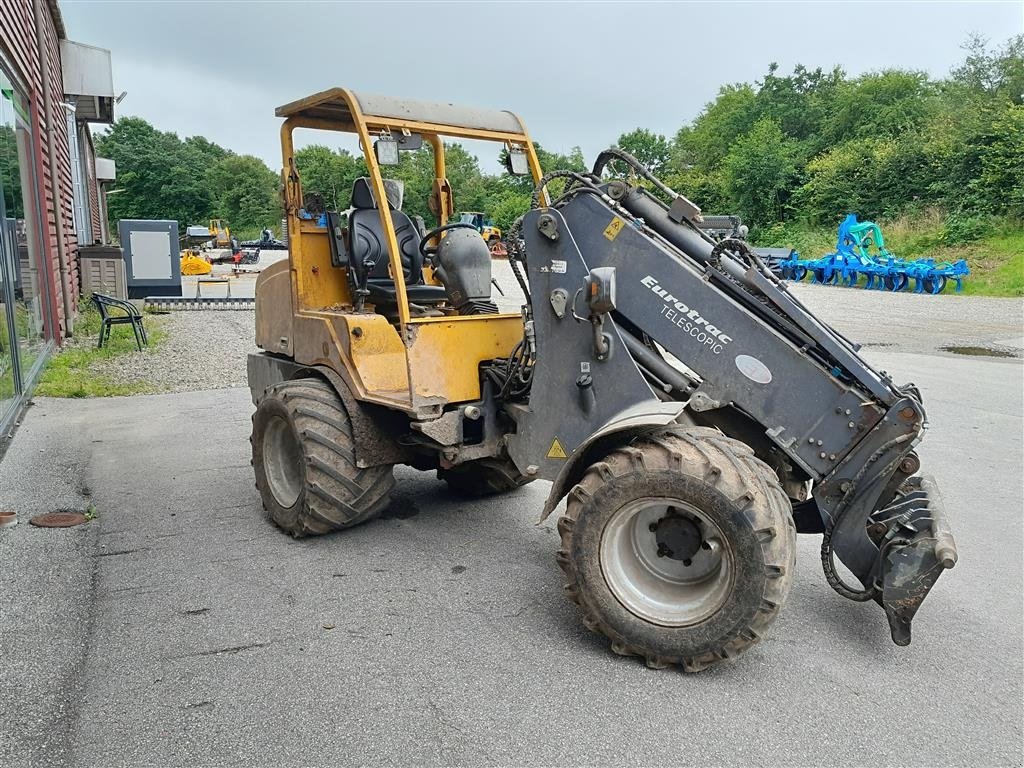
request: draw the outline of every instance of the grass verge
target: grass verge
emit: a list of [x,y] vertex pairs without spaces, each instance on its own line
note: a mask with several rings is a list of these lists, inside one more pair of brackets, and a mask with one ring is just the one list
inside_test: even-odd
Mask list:
[[[1010,219],[971,219],[965,227],[963,220],[943,216],[939,211],[927,210],[913,216],[905,216],[889,221],[879,221],[888,249],[898,257],[905,259],[931,258],[938,262],[954,262],[962,258],[967,260],[971,273],[964,281],[963,294],[1002,297],[1024,297],[1024,224]],[[758,245],[795,248],[805,259],[819,258],[835,250],[836,229],[787,224],[760,231],[755,239]],[[950,286],[944,294],[952,294],[954,289]]]
[[136,380],[118,381],[93,369],[97,362],[130,354],[151,354],[167,336],[158,316],[146,314],[144,321],[150,345],[138,353],[132,328],[127,325],[114,326],[109,340],[102,349],[96,348],[101,319],[93,304],[83,299],[82,306],[87,308],[81,312],[75,327],[75,336],[51,357],[34,391],[35,396],[70,398],[105,397],[139,394],[154,391],[148,382]]

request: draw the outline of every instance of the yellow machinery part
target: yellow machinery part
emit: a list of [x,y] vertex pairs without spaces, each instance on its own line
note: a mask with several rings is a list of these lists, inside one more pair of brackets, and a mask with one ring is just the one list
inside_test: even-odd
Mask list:
[[183,251],[181,254],[180,266],[182,275],[190,276],[203,275],[209,274],[212,270],[211,264],[203,258],[198,256],[193,251]]

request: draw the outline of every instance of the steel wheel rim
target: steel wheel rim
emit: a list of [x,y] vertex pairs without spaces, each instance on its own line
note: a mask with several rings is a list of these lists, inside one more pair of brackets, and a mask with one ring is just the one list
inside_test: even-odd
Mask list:
[[284,508],[290,507],[297,501],[304,484],[303,459],[301,447],[295,434],[287,420],[279,416],[274,416],[270,420],[264,433],[262,449],[264,467],[270,491],[280,506]]
[[[718,611],[727,600],[735,579],[735,561],[731,545],[719,526],[707,515],[692,505],[677,499],[662,497],[648,497],[627,503],[614,512],[602,532],[599,556],[601,572],[609,589],[624,608],[642,619],[661,626],[680,627],[699,623]],[[649,527],[669,514],[670,509],[697,525],[709,548],[700,550],[692,557],[690,566],[670,557],[658,557],[656,534]]]

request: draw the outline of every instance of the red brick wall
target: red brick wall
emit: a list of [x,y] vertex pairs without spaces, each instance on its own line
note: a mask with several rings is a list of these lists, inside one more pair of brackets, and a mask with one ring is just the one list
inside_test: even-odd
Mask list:
[[56,210],[62,211],[65,249],[69,270],[69,285],[76,312],[78,293],[77,241],[75,236],[72,198],[73,190],[63,97],[57,29],[48,3],[42,0],[44,21],[44,47],[48,65],[46,75],[51,89],[53,124],[58,169],[56,181],[51,179],[47,145],[42,83],[42,52],[37,45],[32,0],[0,0],[0,49],[15,70],[14,74],[28,89],[32,107],[36,173],[40,188],[44,238],[43,251],[48,261],[48,276],[51,310],[51,334],[59,341],[66,326],[61,292],[57,240]]

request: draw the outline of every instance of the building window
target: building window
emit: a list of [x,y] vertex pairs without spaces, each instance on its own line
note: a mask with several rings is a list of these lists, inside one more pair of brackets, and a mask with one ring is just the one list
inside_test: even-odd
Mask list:
[[47,297],[43,278],[36,178],[33,161],[35,155],[28,99],[0,65],[0,425],[4,425],[16,410],[24,393],[32,386],[45,356],[47,343],[44,325]]

